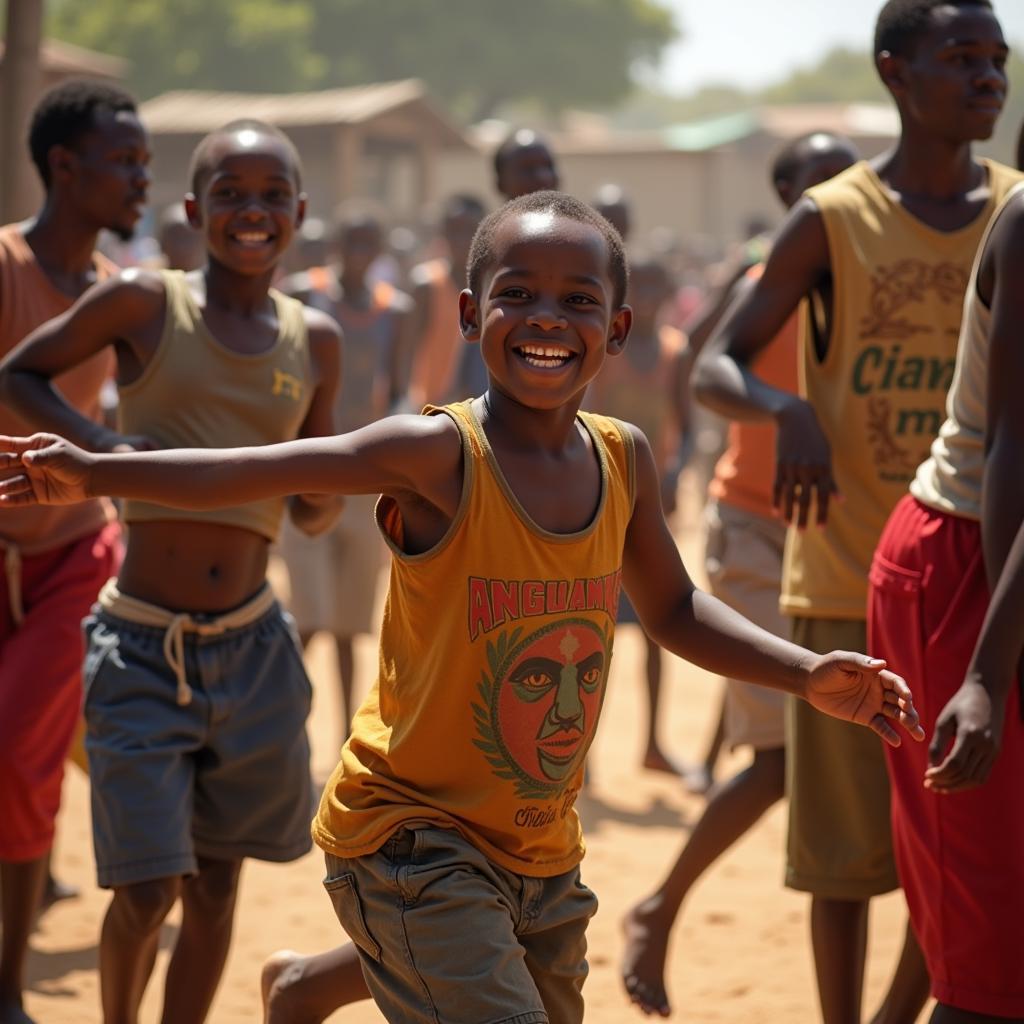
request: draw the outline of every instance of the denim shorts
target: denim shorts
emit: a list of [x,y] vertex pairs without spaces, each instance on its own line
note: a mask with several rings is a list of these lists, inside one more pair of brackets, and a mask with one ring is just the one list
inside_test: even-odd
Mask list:
[[164,630],[128,622],[96,607],[84,623],[87,647],[83,676],[94,840],[99,884],[105,888],[197,872],[197,857],[216,859],[254,858],[279,862],[295,860],[309,850],[313,800],[305,722],[310,709],[311,689],[293,631],[276,602],[266,614],[244,627],[209,637],[185,636],[185,668],[193,699],[186,706],[176,702],[176,677],[163,652]]
[[400,828],[375,854],[343,860],[328,853],[325,886],[341,923],[358,949],[367,986],[389,1024],[581,1024],[583,1019],[582,987],[587,975],[585,928],[598,907],[595,895],[580,881],[579,868],[549,879],[519,875],[496,865],[452,828]]

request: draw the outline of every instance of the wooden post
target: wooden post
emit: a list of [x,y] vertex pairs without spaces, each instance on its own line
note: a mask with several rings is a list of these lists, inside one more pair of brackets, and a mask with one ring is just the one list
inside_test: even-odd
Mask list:
[[26,133],[31,112],[40,92],[42,78],[39,60],[43,18],[43,0],[8,0],[6,10],[5,48],[0,73],[0,223],[4,224],[22,219],[31,214],[39,202],[40,190],[27,152]]

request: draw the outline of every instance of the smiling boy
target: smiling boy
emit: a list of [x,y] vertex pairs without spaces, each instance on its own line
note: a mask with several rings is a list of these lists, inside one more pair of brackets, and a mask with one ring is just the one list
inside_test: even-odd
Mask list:
[[619,586],[625,584],[645,627],[662,646],[715,672],[748,678],[794,693],[899,743],[890,718],[920,736],[907,687],[878,661],[840,651],[820,657],[765,633],[692,585],[664,520],[658,476],[648,442],[636,428],[578,410],[588,384],[626,341],[632,313],[623,303],[627,274],[621,240],[601,215],[571,197],[548,191],[518,198],[484,220],[470,250],[469,287],[460,297],[462,331],[481,347],[491,383],[485,396],[419,416],[394,417],[341,437],[222,452],[195,450],[111,456],[89,454],[52,435],[4,440],[0,466],[24,470],[0,486],[2,504],[75,501],[97,490],[206,509],[291,492],[382,493],[376,516],[393,558],[381,640],[380,672],[323,795],[312,833],[327,855],[327,891],[358,952],[367,986],[389,1022],[450,1023],[466,1020],[534,1024],[582,1022],[586,926],[597,902],[578,876],[584,845],[575,803],[606,682]]
[[[228,953],[239,870],[244,856],[286,862],[307,852],[310,785],[305,724],[311,693],[293,637],[265,581],[268,547],[276,534],[285,503],[272,500],[231,506],[214,513],[184,513],[162,504],[128,501],[123,513],[131,531],[121,573],[106,585],[86,627],[85,710],[92,790],[93,827],[99,883],[114,890],[100,940],[101,995],[106,1022],[134,1020],[153,962],[161,924],[179,895],[183,902],[182,924],[168,970],[163,1017],[165,1024],[194,1024],[205,1018]],[[207,245],[207,266],[199,272],[128,272],[87,292],[69,311],[36,331],[4,362],[3,398],[28,422],[52,425],[90,449],[260,444],[333,432],[331,409],[339,369],[339,333],[331,318],[269,289],[275,267],[305,213],[298,156],[285,135],[259,122],[238,122],[206,137],[196,149],[185,210]],[[50,383],[61,373],[111,349],[117,356],[119,431],[112,431],[73,410]],[[327,527],[335,514],[335,501],[319,496],[291,498],[291,517],[310,532]]]

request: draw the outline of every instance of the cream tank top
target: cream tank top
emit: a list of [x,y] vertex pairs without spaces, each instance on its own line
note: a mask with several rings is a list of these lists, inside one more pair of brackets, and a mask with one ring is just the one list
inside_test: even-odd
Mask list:
[[[166,308],[163,332],[155,354],[138,380],[119,387],[119,429],[124,434],[149,436],[162,448],[221,448],[262,445],[295,439],[308,411],[315,385],[302,304],[271,289],[270,294],[276,306],[279,331],[273,345],[265,352],[248,354],[231,351],[215,338],[206,325],[183,271],[161,271],[166,291]],[[277,535],[286,502],[279,498],[224,509],[197,511],[172,509],[134,500],[125,502],[123,516],[126,523],[153,521],[212,522],[250,530],[273,541]]]
[[977,293],[977,277],[982,253],[993,226],[1010,203],[1018,200],[1024,191],[1023,182],[1009,192],[990,222],[988,230],[979,248],[966,297],[955,370],[946,405],[946,419],[931,447],[930,455],[919,467],[910,487],[911,493],[921,502],[938,510],[974,520],[981,519],[981,498],[985,461],[987,390],[991,313]]

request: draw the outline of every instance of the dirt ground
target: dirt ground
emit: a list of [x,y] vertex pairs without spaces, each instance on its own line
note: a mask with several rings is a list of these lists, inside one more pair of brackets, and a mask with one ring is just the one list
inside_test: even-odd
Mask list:
[[[807,930],[808,898],[782,888],[785,809],[779,805],[707,874],[692,894],[674,934],[668,977],[677,1019],[692,1023],[810,1024],[818,1019]],[[642,1018],[626,1001],[617,975],[621,944],[619,921],[624,910],[663,874],[702,808],[702,800],[687,795],[673,778],[639,770],[645,703],[640,667],[642,650],[635,628],[624,628],[619,635],[603,719],[591,756],[591,787],[580,803],[589,845],[583,875],[602,901],[589,933],[591,974],[585,990],[589,1024],[625,1024]],[[33,942],[26,1009],[40,1024],[92,1024],[98,1020],[97,938],[108,896],[96,888],[90,836],[87,780],[69,767],[54,859],[59,877],[82,888],[81,897],[58,904],[43,917]],[[314,953],[345,939],[321,887],[323,860],[317,851],[286,867],[250,862],[244,868],[233,948],[210,1019],[213,1024],[252,1024],[260,1019],[258,982],[260,966],[268,954],[284,947]],[[717,709],[719,682],[673,657],[666,673],[662,734],[664,747],[680,757],[695,757],[703,748]],[[315,776],[322,780],[333,767],[340,741],[333,655],[325,638],[318,637],[309,653],[315,696],[310,725]],[[906,914],[899,893],[875,900],[872,913],[865,1012],[873,1010],[887,982],[900,947]],[[167,957],[177,931],[174,914],[163,929],[158,965],[144,1002],[141,1024],[158,1022]],[[679,539],[691,571],[700,564],[695,502],[688,502]],[[384,1020],[368,1002],[335,1013],[331,1024],[367,1024]],[[365,689],[375,668],[375,641],[365,637],[356,652]],[[742,753],[720,762],[719,778],[743,766]]]

